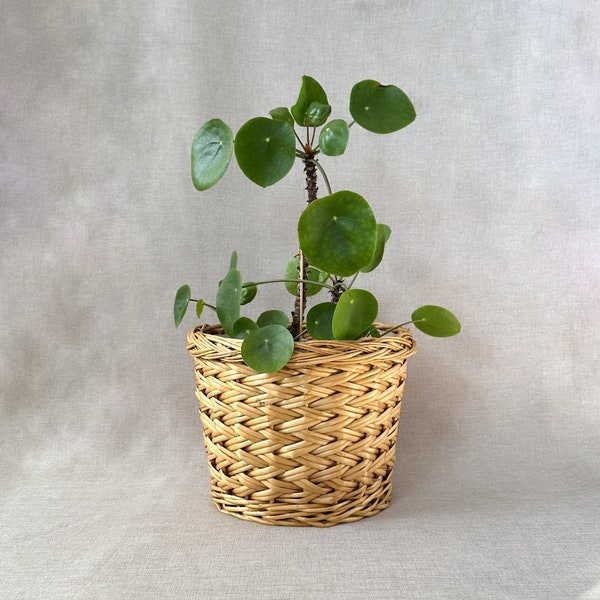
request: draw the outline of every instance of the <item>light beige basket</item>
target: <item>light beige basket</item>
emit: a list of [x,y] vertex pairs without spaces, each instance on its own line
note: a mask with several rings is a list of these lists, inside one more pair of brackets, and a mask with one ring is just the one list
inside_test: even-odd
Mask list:
[[219,327],[205,326],[189,331],[187,348],[195,362],[196,388],[209,463],[212,497],[218,509],[240,518],[269,524],[324,527],[372,516],[389,506],[399,416],[406,372],[406,359],[417,351],[414,340],[409,330],[399,329],[394,335],[350,341],[330,341],[312,340],[298,342],[290,362],[280,372],[269,374],[257,373],[243,363],[240,354],[241,341],[223,336]]

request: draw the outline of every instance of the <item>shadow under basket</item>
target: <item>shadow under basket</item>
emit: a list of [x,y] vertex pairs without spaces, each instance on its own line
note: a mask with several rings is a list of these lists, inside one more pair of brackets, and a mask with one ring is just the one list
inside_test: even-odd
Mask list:
[[355,341],[309,340],[296,343],[294,354],[288,364],[277,373],[258,373],[243,363],[240,351],[242,341],[225,337],[219,326],[203,326],[189,332],[187,348],[194,360],[196,387],[210,472],[212,498],[219,510],[243,519],[274,525],[325,527],[358,520],[378,513],[389,505],[398,425],[408,357],[417,351],[411,332],[402,328],[381,338],[365,338]]

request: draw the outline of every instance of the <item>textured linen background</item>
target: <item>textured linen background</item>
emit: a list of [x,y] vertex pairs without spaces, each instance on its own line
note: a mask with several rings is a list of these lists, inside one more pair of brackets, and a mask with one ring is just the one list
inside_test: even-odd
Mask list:
[[[307,1],[2,1],[1,5],[1,287],[0,291],[1,479],[0,578],[3,598],[318,599],[600,599],[599,319],[600,277],[600,6],[597,1]],[[419,118],[401,133],[380,137],[354,127],[347,155],[325,160],[334,187],[364,194],[394,233],[383,265],[361,281],[381,299],[380,320],[392,323],[407,319],[414,307],[428,302],[447,305],[463,320],[460,337],[437,341],[418,334],[419,352],[411,361],[401,424],[393,505],[377,517],[327,530],[265,527],[220,515],[212,506],[185,331],[196,323],[190,315],[178,331],[172,325],[172,300],[178,285],[188,282],[196,294],[211,298],[235,248],[248,280],[277,275],[295,250],[293,229],[303,200],[301,168],[265,192],[245,179],[234,165],[217,187],[201,195],[191,187],[188,150],[195,131],[207,119],[220,116],[236,130],[246,119],[295,102],[303,73],[317,77],[328,93],[337,118],[347,118],[347,97],[353,84],[366,77],[401,86],[414,101]],[[275,288],[261,291],[251,315],[269,306],[291,310],[290,297]]]

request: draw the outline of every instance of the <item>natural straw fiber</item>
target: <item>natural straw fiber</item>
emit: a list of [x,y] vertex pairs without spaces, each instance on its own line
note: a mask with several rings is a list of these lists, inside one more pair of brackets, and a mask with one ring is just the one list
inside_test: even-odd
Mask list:
[[277,373],[257,373],[242,362],[240,351],[242,341],[224,337],[218,327],[206,326],[189,331],[187,347],[195,362],[196,388],[209,463],[213,499],[218,509],[240,518],[269,524],[324,527],[372,516],[389,505],[399,416],[406,371],[406,359],[417,350],[409,330],[399,329],[392,335],[351,341],[308,340],[296,343],[295,351],[289,363]]

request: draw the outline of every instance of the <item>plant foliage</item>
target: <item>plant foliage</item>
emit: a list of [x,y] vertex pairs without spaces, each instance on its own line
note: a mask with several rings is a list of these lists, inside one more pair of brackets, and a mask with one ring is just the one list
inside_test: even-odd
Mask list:
[[[392,228],[379,222],[367,200],[355,192],[344,190],[333,192],[318,155],[339,156],[345,153],[350,137],[350,128],[355,124],[372,133],[387,134],[400,130],[410,124],[417,116],[412,102],[400,88],[370,80],[360,81],[352,87],[349,100],[350,122],[340,118],[329,120],[332,112],[325,90],[314,78],[304,75],[295,105],[288,107],[278,107],[268,111],[269,117],[258,116],[246,121],[234,136],[229,126],[219,119],[211,119],[200,128],[192,142],[192,182],[201,192],[214,186],[226,172],[233,156],[246,177],[261,187],[271,186],[287,176],[296,161],[302,162],[305,173],[308,205],[300,213],[297,229],[299,248],[298,254],[285,262],[281,278],[245,283],[238,267],[237,253],[233,252],[227,272],[219,283],[214,306],[202,299],[193,299],[189,285],[182,285],[176,293],[174,308],[175,326],[180,325],[190,302],[196,302],[196,312],[199,318],[205,307],[215,310],[226,335],[242,340],[242,358],[247,365],[260,372],[272,372],[283,368],[293,354],[295,341],[303,335],[325,340],[352,340],[367,336],[377,337],[393,331],[396,327],[381,331],[377,327],[378,302],[371,292],[353,287],[358,275],[375,269],[383,259]],[[251,303],[257,294],[259,286],[272,283],[283,284],[296,299],[290,321],[286,313],[276,309],[263,312],[256,320],[241,315],[241,306]],[[445,337],[459,334],[461,324],[452,313],[443,307],[427,305],[413,310],[411,322],[421,331],[431,336]],[[330,300],[315,303],[304,318],[306,298],[329,292]],[[318,196],[317,180],[320,173],[328,193]]]

